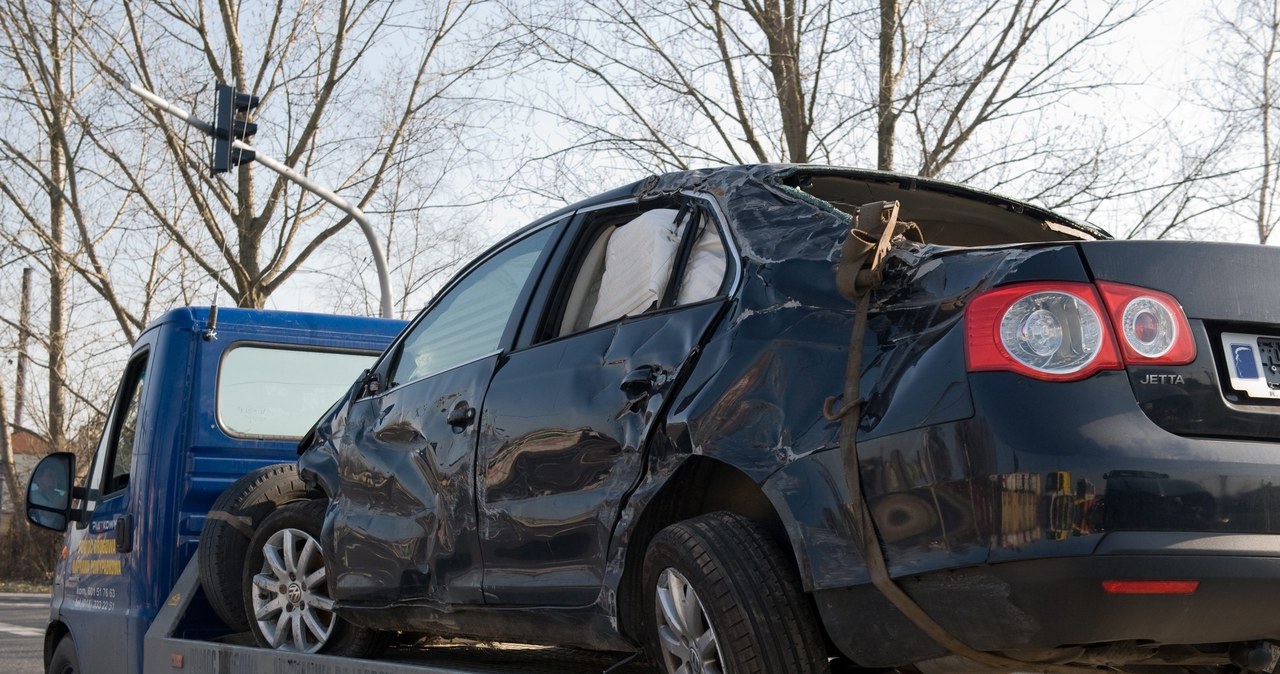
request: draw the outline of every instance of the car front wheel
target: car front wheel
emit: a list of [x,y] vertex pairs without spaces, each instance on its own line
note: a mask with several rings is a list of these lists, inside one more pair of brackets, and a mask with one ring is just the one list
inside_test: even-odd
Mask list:
[[293,464],[278,464],[260,468],[245,475],[223,492],[214,503],[201,531],[198,551],[201,582],[213,611],[235,632],[244,632],[250,629],[242,593],[238,591],[242,581],[243,563],[256,528],[281,505],[307,499],[307,490]]
[[385,647],[386,635],[376,631],[357,627],[340,618],[334,611],[335,601],[328,595],[327,568],[319,538],[326,506],[326,501],[312,500],[293,503],[280,507],[260,524],[247,552],[243,581],[246,608],[251,629],[259,645],[270,648],[308,653],[322,652],[355,657],[370,657]]
[[823,639],[810,598],[801,590],[799,578],[782,550],[759,523],[729,512],[714,512],[672,525],[658,533],[649,546],[643,570],[647,599],[646,648],[651,659],[667,674],[697,674],[701,673],[748,674],[786,671],[801,674],[829,671]]

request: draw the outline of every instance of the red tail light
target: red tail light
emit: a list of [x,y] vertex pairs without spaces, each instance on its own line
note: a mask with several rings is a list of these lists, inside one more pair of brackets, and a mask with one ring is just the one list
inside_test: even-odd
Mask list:
[[1176,299],[1167,294],[1138,287],[1100,281],[1095,284],[1070,282],[1019,283],[993,289],[972,300],[966,312],[966,351],[969,371],[1011,371],[1046,381],[1077,381],[1101,371],[1122,369],[1124,365],[1183,365],[1195,360],[1196,351],[1188,320]]
[[1152,364],[1183,365],[1195,360],[1196,350],[1187,319],[1179,303],[1170,295],[1146,289],[1107,282],[1099,281],[1098,286],[1120,344],[1125,363],[1132,365],[1148,365]]
[[1093,284],[1066,282],[1038,282],[1003,286],[980,295],[971,302],[966,311],[966,341],[969,371],[1012,371],[1038,379],[1052,381],[1073,381],[1086,378],[1100,371],[1122,369],[1122,362],[1100,298]]

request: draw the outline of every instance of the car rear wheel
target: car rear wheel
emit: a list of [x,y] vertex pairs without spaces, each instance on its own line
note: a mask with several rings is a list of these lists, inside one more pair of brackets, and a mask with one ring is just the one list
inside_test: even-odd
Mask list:
[[323,499],[293,503],[283,506],[261,523],[249,547],[243,572],[243,594],[251,629],[259,645],[270,648],[308,653],[322,652],[354,657],[370,657],[385,648],[388,634],[351,625],[334,612],[335,603],[328,591],[327,568],[319,538],[327,503]]
[[249,624],[241,588],[244,560],[256,528],[281,505],[307,499],[307,488],[298,475],[294,464],[279,464],[260,468],[246,474],[234,483],[216,499],[201,531],[198,551],[201,582],[211,607],[230,629],[237,632],[249,631]]
[[729,512],[715,512],[669,526],[654,538],[647,552],[643,572],[647,597],[646,648],[651,659],[667,674],[695,674],[700,673],[747,674],[785,671],[800,674],[829,671],[823,638],[810,599],[801,589],[798,576],[782,550],[759,523]]

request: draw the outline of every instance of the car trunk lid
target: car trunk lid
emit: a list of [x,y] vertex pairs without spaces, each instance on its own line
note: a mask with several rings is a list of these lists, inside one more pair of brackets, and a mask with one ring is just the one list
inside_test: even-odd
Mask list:
[[1195,242],[1146,241],[1097,241],[1078,244],[1093,278],[1166,292],[1178,300],[1189,319],[1197,350],[1195,361],[1185,366],[1129,366],[1127,370],[1139,405],[1151,419],[1168,431],[1181,435],[1280,440],[1280,282],[1280,249],[1251,245]]

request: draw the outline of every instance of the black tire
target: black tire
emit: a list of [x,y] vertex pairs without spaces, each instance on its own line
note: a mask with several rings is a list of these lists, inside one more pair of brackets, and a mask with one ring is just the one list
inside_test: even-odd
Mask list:
[[68,635],[61,638],[52,654],[46,670],[46,674],[77,674],[81,671],[72,638]]
[[[802,591],[799,578],[781,549],[762,525],[730,512],[714,512],[669,526],[657,534],[649,546],[643,568],[646,650],[660,671],[674,672],[686,656],[693,656],[693,644],[711,642],[703,656],[717,659],[724,674],[778,673],[809,674],[829,671],[823,636],[810,598]],[[660,613],[658,595],[662,590],[673,603],[684,602],[701,619],[687,628],[672,612],[670,621]],[[668,653],[661,645],[664,636],[677,654]],[[702,632],[702,642],[688,638]]]
[[[358,658],[372,657],[384,650],[391,634],[356,626],[337,616],[332,610],[326,574],[309,587],[305,576],[312,575],[324,564],[323,551],[318,545],[327,503],[323,500],[311,500],[283,505],[260,524],[244,560],[241,594],[250,628],[258,644],[267,648],[325,653]],[[270,545],[281,557],[292,554],[297,561],[297,575],[291,573],[282,578],[265,563],[264,549]],[[329,630],[322,637],[308,626],[308,617]],[[264,606],[260,620],[254,615],[256,606]],[[264,629],[272,629],[275,639],[265,633]],[[263,582],[255,586],[255,577],[261,578]],[[319,607],[321,603],[330,604],[329,608]]]
[[207,598],[215,613],[235,632],[246,632],[250,629],[241,588],[243,564],[251,538],[258,525],[283,504],[307,499],[307,487],[298,475],[294,464],[278,464],[260,468],[248,473],[235,482],[216,499],[202,529],[198,549],[200,577]]

